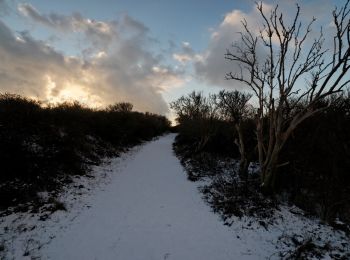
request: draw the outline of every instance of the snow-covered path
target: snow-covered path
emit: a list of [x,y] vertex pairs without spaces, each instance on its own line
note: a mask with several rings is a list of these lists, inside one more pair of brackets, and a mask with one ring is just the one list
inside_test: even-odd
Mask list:
[[281,205],[269,222],[268,228],[253,217],[245,216],[241,218],[233,217],[226,220],[231,226],[225,226],[217,214],[211,212],[210,206],[206,205],[197,188],[201,183],[188,181],[180,163],[171,150],[175,135],[168,135],[133,149],[128,153],[116,158],[111,158],[107,162],[93,168],[93,175],[75,176],[72,183],[66,186],[56,199],[64,204],[68,210],[61,210],[50,212],[49,202],[50,194],[46,192],[39,194],[49,207],[42,206],[38,212],[14,212],[8,215],[0,216],[0,259],[46,259],[83,260],[95,259],[104,260],[112,259],[117,260],[215,260],[238,259],[278,259],[293,255],[296,247],[295,238],[302,242],[312,240],[320,251],[324,251],[323,259],[341,258],[348,259],[350,255],[349,237],[342,231],[333,230],[332,227],[322,224],[316,219],[309,218],[299,209],[293,206]]
[[[42,248],[41,252],[44,259],[119,259],[124,260],[189,259],[193,260],[200,259],[242,259],[244,255],[232,230],[223,224],[204,202],[194,183],[188,181],[178,160],[172,152],[172,145],[175,135],[168,135],[145,145],[130,160],[122,172],[115,174],[111,182],[104,191],[97,194],[91,203],[91,208],[84,211],[76,218],[68,229],[60,233],[47,245]],[[249,260],[252,256],[246,255]]]

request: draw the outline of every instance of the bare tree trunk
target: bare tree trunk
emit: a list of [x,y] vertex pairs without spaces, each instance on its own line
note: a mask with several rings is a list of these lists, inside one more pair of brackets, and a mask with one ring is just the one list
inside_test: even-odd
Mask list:
[[256,132],[257,137],[258,149],[259,162],[261,175],[261,181],[263,182],[265,178],[265,174],[264,159],[264,152],[263,135],[262,123],[260,119],[258,119],[257,126],[257,134]]
[[239,174],[242,180],[247,181],[248,177],[248,171],[249,163],[250,163],[246,156],[245,156],[241,158],[239,166]]
[[266,159],[267,162],[264,168],[264,173],[263,171],[264,178],[262,183],[263,191],[266,193],[273,193],[276,189],[276,173],[278,162],[280,151],[280,146],[279,144],[275,144],[273,151],[270,156]]
[[239,170],[239,174],[241,178],[241,179],[246,181],[248,176],[248,170],[249,162],[247,156],[247,154],[244,142],[243,130],[241,126],[241,124],[236,124],[235,126],[238,136],[238,140],[236,140],[236,144],[238,145],[241,158],[240,159]]
[[[276,117],[275,126],[272,130],[273,134],[272,135],[270,131],[270,141],[273,135],[273,142],[270,142],[268,151],[270,151],[265,156],[265,161],[264,166],[262,169],[262,177],[263,175],[262,184],[263,188],[265,192],[270,193],[275,191],[276,187],[276,170],[279,163],[279,156],[283,147],[291,134],[298,126],[302,122],[307,118],[321,111],[320,109],[315,109],[314,111],[305,113],[302,118],[295,118],[290,124],[288,128],[284,132],[282,128],[283,116],[279,111],[275,111]],[[271,122],[270,124],[275,123]]]

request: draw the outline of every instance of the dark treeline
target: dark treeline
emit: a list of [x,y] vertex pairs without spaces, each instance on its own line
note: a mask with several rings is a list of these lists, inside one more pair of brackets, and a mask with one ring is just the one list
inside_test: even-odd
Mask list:
[[[282,151],[279,161],[277,178],[274,182],[274,194],[288,194],[289,201],[312,213],[317,215],[326,220],[331,220],[337,217],[345,221],[350,222],[350,177],[349,173],[350,165],[349,159],[350,155],[350,95],[344,95],[335,94],[318,103],[323,109],[312,117],[301,124],[291,136]],[[207,158],[208,154],[215,158],[232,157],[239,161],[239,171],[241,177],[247,178],[249,162],[258,162],[258,152],[256,130],[256,110],[248,104],[249,95],[235,91],[220,91],[222,92],[205,97],[202,93],[194,92],[181,98],[171,104],[177,116],[179,134],[176,139],[175,148],[181,158]],[[267,113],[264,128],[270,128],[268,117]],[[226,101],[226,107],[222,103]]]
[[37,191],[50,191],[58,188],[60,183],[69,181],[69,176],[87,173],[89,166],[99,164],[104,157],[115,155],[131,146],[138,144],[143,141],[148,140],[169,130],[170,123],[164,116],[148,113],[133,112],[131,103],[118,103],[103,109],[92,109],[76,102],[66,103],[50,106],[42,106],[41,102],[10,94],[0,94],[0,182],[0,207],[5,207],[34,199]]
[[[253,182],[266,195],[274,195],[286,191],[290,195],[291,201],[327,220],[338,217],[350,222],[350,204],[349,189],[350,185],[349,164],[350,153],[349,122],[349,95],[344,94],[349,86],[350,60],[350,1],[346,0],[342,6],[335,7],[331,13],[334,26],[333,30],[325,33],[322,28],[317,28],[318,33],[313,35],[316,17],[307,22],[300,18],[301,8],[298,4],[293,16],[288,12],[289,20],[277,5],[267,11],[262,2],[256,2],[257,13],[260,18],[258,34],[254,26],[243,20],[238,39],[226,50],[225,59],[233,65],[230,72],[225,73],[226,80],[232,80],[246,87],[252,94],[222,91],[217,94],[206,97],[199,93],[194,93],[183,97],[172,103],[172,108],[177,112],[180,134],[174,149],[183,157],[190,155],[189,161],[196,161],[186,150],[199,154],[203,151],[212,152],[225,151],[239,159],[238,173],[240,180],[238,186],[230,190],[239,190],[254,195],[252,200],[259,197],[251,187]],[[239,191],[227,197],[228,183],[224,180],[216,186],[217,191],[214,197],[221,193],[218,204],[223,205],[222,200],[230,207],[239,195]],[[259,162],[260,175],[252,179],[248,171],[248,164],[253,161]],[[248,101],[253,96],[255,108],[251,107]],[[333,43],[333,47],[326,46],[326,42]],[[241,202],[250,196],[243,196]],[[245,207],[248,202],[238,205]],[[229,197],[232,201],[224,201]],[[229,145],[236,147],[228,149]]]

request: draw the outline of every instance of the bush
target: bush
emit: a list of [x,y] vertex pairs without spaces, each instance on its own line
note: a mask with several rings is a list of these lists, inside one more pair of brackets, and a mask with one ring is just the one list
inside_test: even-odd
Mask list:
[[320,216],[326,220],[331,220],[338,217],[350,223],[350,200],[348,195],[350,191],[350,176],[349,172],[350,166],[350,140],[349,136],[350,130],[350,98],[346,96],[340,96],[338,97],[332,97],[329,101],[329,107],[324,112],[320,113],[303,123],[295,133],[285,148],[282,155],[281,161],[287,161],[290,163],[285,167],[281,168],[282,175],[279,181],[282,189],[286,189],[290,191],[292,195],[292,201],[301,207],[311,212]]
[[87,173],[90,165],[99,164],[103,157],[114,155],[126,148],[159,135],[170,129],[170,122],[163,116],[147,113],[131,112],[132,105],[128,103],[122,103],[99,110],[95,110],[82,105],[77,102],[68,102],[53,106],[43,107],[40,102],[11,94],[0,94],[0,163],[1,167],[0,176],[0,209],[15,204],[35,198],[37,191],[59,189],[61,181],[72,175]]
[[[350,94],[346,95],[334,95],[316,105],[324,108],[321,112],[306,120],[295,130],[283,149],[279,158],[278,177],[276,181],[277,193],[287,192],[292,203],[297,205],[310,213],[317,215],[323,219],[330,222],[338,218],[350,224],[350,176],[349,172],[350,166]],[[193,163],[196,172],[201,172],[205,167],[204,162],[209,161],[209,157],[214,158],[218,156],[238,159],[240,155],[234,141],[238,137],[231,123],[220,119],[220,114],[216,115],[216,120],[206,121],[202,118],[185,116],[187,102],[179,108],[175,106],[175,111],[182,112],[177,130],[178,134],[174,148],[184,164],[188,161]],[[245,145],[249,155],[248,161],[257,161],[256,126],[252,115],[242,123]],[[204,132],[202,128],[213,129],[206,143],[200,151],[196,149]],[[268,131],[262,131],[268,133],[269,126],[268,121],[268,115],[266,115],[263,126]],[[193,179],[197,179],[196,174],[189,171],[189,176]],[[302,105],[295,109],[305,109]],[[200,109],[191,109],[195,112]]]

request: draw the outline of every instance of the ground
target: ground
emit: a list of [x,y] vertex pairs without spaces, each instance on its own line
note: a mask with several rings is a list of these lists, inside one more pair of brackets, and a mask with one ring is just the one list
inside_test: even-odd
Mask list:
[[[247,218],[233,218],[231,225],[225,225],[218,215],[212,212],[210,206],[206,203],[198,189],[201,184],[188,181],[185,171],[171,149],[175,134],[170,134],[136,148],[119,158],[115,158],[95,168],[91,174],[94,178],[88,176],[77,178],[58,199],[65,205],[66,210],[59,210],[51,214],[45,213],[14,213],[0,218],[0,255],[5,259],[117,259],[125,260],[150,259],[201,259],[279,259],[282,251],[288,252],[288,242],[280,239],[289,232],[309,233],[320,225],[316,220],[308,220],[300,214],[292,214],[286,207],[280,211],[281,216],[275,225],[265,228]],[[333,230],[327,226],[322,227],[322,232],[340,247],[343,242],[348,245],[349,241],[342,232]],[[301,243],[306,236],[300,236]]]

